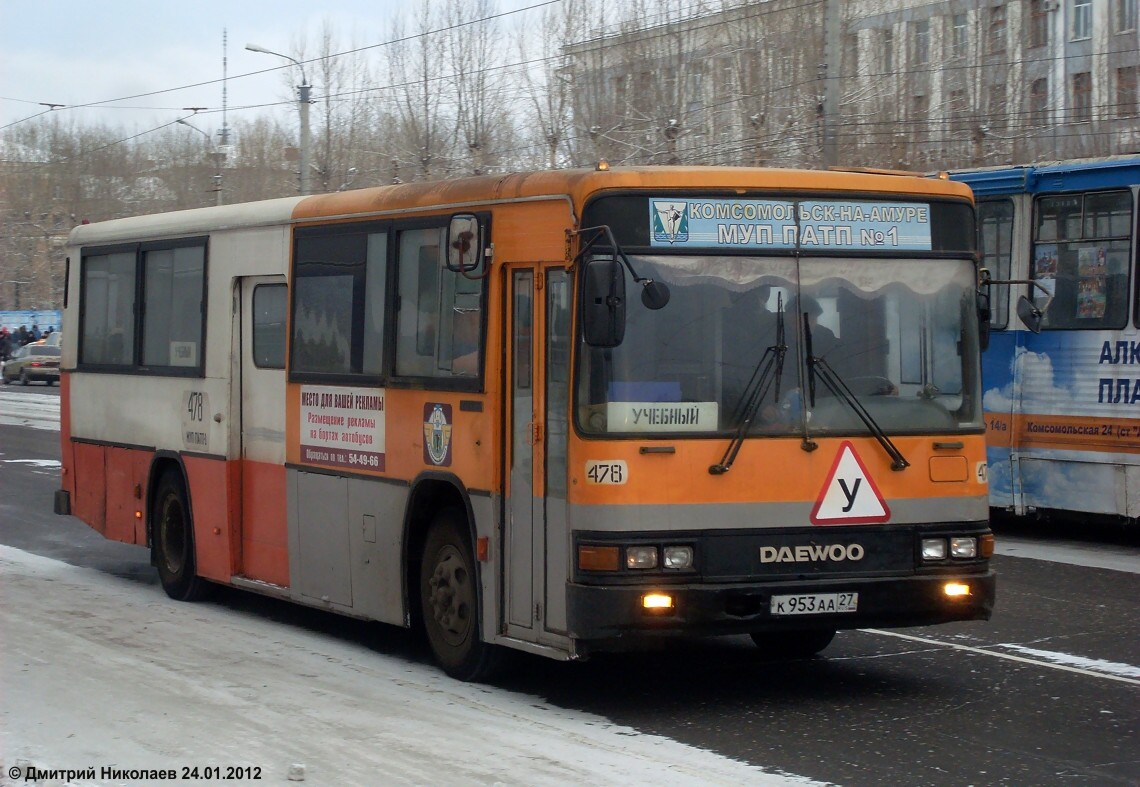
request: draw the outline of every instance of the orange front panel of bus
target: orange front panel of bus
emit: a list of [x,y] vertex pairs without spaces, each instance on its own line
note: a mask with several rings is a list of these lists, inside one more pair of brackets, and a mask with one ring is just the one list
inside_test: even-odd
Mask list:
[[[972,497],[986,493],[985,484],[977,481],[974,471],[977,464],[985,462],[984,437],[972,435],[963,440],[963,448],[945,456],[967,466],[970,479],[952,485],[932,476],[929,467],[935,437],[893,437],[893,441],[911,465],[902,471],[892,470],[890,458],[872,438],[818,438],[814,451],[803,451],[800,438],[749,439],[743,444],[732,468],[725,474],[710,474],[709,466],[720,462],[730,439],[631,440],[609,441],[572,440],[569,466],[571,502],[579,504],[678,504],[772,502],[810,502],[818,499],[844,443],[849,441],[877,489],[888,499],[944,498],[950,496]],[[619,485],[591,482],[586,472],[588,462],[625,463],[629,476]],[[641,447],[672,446],[674,453],[640,453]]]

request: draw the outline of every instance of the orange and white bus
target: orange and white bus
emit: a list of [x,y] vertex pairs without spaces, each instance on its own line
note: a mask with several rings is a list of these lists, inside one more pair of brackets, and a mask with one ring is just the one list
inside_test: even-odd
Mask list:
[[439,665],[461,680],[487,677],[507,647],[567,660],[676,635],[747,634],[771,652],[804,655],[823,650],[840,628],[920,625],[989,618],[995,595],[979,372],[979,318],[973,203],[968,187],[945,180],[882,174],[722,168],[611,169],[541,172],[384,187],[116,220],[76,227],[70,239],[63,325],[62,482],[55,510],[75,515],[109,538],[148,546],[167,594],[187,601],[220,583],[395,626],[422,626]]

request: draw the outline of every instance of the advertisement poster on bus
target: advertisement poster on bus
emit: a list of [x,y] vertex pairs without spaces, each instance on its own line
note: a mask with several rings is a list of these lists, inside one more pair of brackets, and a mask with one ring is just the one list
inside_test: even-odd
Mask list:
[[383,471],[385,467],[385,393],[383,389],[361,389],[302,385],[300,400],[300,460],[305,463],[341,467],[362,470]]
[[1117,505],[1118,463],[1128,461],[1140,440],[1140,336],[1113,331],[1044,331],[1038,334],[1014,330],[996,334],[983,357],[984,405],[986,421],[991,502],[998,506],[1021,504],[1042,508],[1069,508],[1076,497],[1089,502],[1089,510],[1113,511]]

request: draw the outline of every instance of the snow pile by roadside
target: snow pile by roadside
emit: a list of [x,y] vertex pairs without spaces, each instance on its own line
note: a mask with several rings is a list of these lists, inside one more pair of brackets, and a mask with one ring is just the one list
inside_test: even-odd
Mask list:
[[[808,785],[811,780],[777,775],[695,748],[610,723],[604,718],[553,707],[539,699],[491,687],[458,683],[429,667],[377,654],[360,645],[209,604],[183,605],[125,580],[0,546],[0,754],[3,760],[0,783],[11,783],[11,768],[84,769],[172,769],[240,766],[260,769],[261,778],[237,783],[289,786],[290,769],[302,764],[305,783],[321,785],[415,784],[499,784]],[[71,777],[72,784],[156,784],[160,781]],[[180,783],[214,784],[205,778]]]

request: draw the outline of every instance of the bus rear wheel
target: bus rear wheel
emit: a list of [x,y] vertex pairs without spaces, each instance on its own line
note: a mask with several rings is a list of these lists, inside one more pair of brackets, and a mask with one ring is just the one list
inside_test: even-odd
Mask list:
[[832,641],[836,634],[836,629],[822,629],[820,630],[773,632],[754,632],[750,634],[753,641],[766,655],[781,658],[805,658],[813,656],[825,649]]
[[480,636],[478,578],[468,537],[465,517],[456,509],[445,509],[436,516],[429,529],[422,555],[420,570],[420,596],[422,616],[429,644],[436,661],[447,674],[456,679],[467,681],[482,681],[492,676],[500,660],[499,649],[482,641]]
[[152,523],[155,560],[163,589],[173,600],[192,601],[206,597],[210,585],[196,574],[192,521],[183,482],[178,474],[168,471],[160,479],[155,496]]

